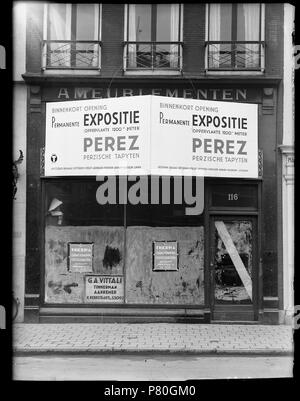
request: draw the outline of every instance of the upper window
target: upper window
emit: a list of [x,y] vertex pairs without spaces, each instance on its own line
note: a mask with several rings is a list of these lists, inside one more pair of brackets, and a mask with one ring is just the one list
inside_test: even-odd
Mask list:
[[164,69],[181,71],[182,61],[181,24],[182,20],[180,4],[130,4],[127,7],[125,30],[125,40],[124,58],[125,62],[124,69],[127,70],[133,69],[160,70]]
[[43,54],[43,68],[50,68],[98,69],[100,66],[100,4],[61,4],[51,3],[46,5]]
[[261,71],[264,67],[264,61],[263,22],[263,4],[243,4],[235,3],[233,4],[212,4],[208,5],[208,29],[207,54],[207,70],[252,70]]

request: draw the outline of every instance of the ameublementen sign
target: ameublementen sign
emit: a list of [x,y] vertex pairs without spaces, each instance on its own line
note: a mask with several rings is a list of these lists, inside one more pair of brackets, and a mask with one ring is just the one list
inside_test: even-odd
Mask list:
[[257,104],[211,101],[155,96],[148,95],[117,98],[99,99],[46,103],[46,114],[45,176],[104,175],[167,175],[258,178],[258,117]]

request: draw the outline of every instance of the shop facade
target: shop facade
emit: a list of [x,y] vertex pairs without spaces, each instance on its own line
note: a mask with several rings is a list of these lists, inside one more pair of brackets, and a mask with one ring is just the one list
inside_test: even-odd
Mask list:
[[[220,21],[216,9],[200,4],[169,7],[173,29],[168,44],[156,37],[160,31],[152,27],[150,40],[133,37],[128,27],[135,15],[128,5],[95,5],[92,48],[86,50],[87,39],[82,39],[80,48],[72,52],[73,34],[80,31],[79,9],[65,6],[64,10],[70,18],[70,38],[54,37],[47,19],[55,10],[43,4],[34,4],[27,9],[27,71],[22,75],[27,85],[27,163],[25,321],[54,322],[178,322],[245,321],[278,323],[283,305],[283,261],[281,205],[281,155],[278,147],[281,143],[283,128],[282,110],[283,106],[282,66],[280,21],[284,19],[283,4],[257,6],[257,10],[244,10],[247,19],[259,15],[260,36],[257,40],[248,33],[252,54],[257,54],[250,64],[249,58],[233,68],[234,59],[222,69],[220,63],[225,54],[229,54],[218,41],[219,60],[208,58],[215,41],[207,40],[208,25]],[[164,96],[167,100],[180,98],[232,103],[233,107],[243,103],[258,105],[258,155],[257,178],[217,177],[174,177],[144,175],[133,177],[114,175],[119,201],[125,180],[129,192],[135,188],[136,202],[100,203],[97,195],[108,178],[91,175],[45,175],[46,105],[50,103],[80,102],[90,99],[122,98],[142,95]],[[154,180],[161,190],[165,184],[170,189],[166,200],[163,190],[155,202],[148,202],[154,195]],[[88,69],[79,64],[78,54],[96,55]],[[64,63],[57,65],[58,41],[65,41]],[[149,5],[149,10],[135,11],[136,15],[140,12],[141,22],[150,12],[153,22],[157,5]],[[203,29],[192,24],[195,13],[200,19]],[[243,11],[233,6],[230,12],[233,26],[235,13]],[[186,212],[199,201],[198,214]],[[153,61],[153,53],[164,63],[168,54],[168,65]],[[176,201],[175,185],[182,195],[181,202]],[[250,54],[237,48],[231,55]],[[77,31],[72,28],[74,15],[77,15]],[[139,55],[136,45],[147,46]],[[148,200],[142,198],[141,191],[146,188]],[[185,189],[190,187],[190,195],[185,198]],[[158,45],[165,46],[164,51],[158,51]],[[174,24],[178,27],[176,40]],[[116,31],[112,36],[110,27]]]

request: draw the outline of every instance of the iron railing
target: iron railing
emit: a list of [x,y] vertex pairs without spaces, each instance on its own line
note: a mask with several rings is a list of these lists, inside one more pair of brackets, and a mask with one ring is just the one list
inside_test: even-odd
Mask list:
[[42,69],[100,69],[101,63],[101,42],[97,41],[86,41],[80,40],[76,41],[68,40],[44,40],[42,43]]
[[128,41],[124,43],[124,70],[169,70],[182,71],[182,42],[138,42]]
[[264,68],[264,42],[260,41],[208,41],[206,44],[207,70],[215,70],[224,71],[228,70],[230,71],[235,70],[239,71],[243,70],[248,71],[262,71]]

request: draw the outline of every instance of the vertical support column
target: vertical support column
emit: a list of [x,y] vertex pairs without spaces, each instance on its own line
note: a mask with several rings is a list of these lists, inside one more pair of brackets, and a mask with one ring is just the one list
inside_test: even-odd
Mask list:
[[282,153],[282,223],[283,245],[283,313],[281,321],[287,324],[291,324],[294,312],[294,292],[293,288],[294,266],[294,47],[292,37],[294,26],[294,6],[284,3],[284,63],[283,67],[284,71],[283,78],[283,136],[282,143],[279,147]]
[[294,149],[290,146],[281,147],[282,153],[283,174],[282,179],[282,202],[283,236],[283,296],[284,314],[281,320],[287,324],[291,324],[294,312],[294,291],[293,287],[294,269]]
[[44,119],[44,108],[42,111],[41,87],[37,85],[31,85],[28,89],[28,111],[27,134],[27,154],[31,156],[27,158],[27,196],[26,219],[26,263],[25,286],[25,311],[24,318],[26,322],[34,322],[38,321],[38,317],[40,298],[41,257],[42,253],[41,247],[42,229],[43,231],[40,207],[42,203],[41,194],[40,165],[41,149],[44,145],[44,132],[45,128]]
[[[15,319],[16,322],[23,322],[24,318],[25,269],[26,247],[26,180],[27,154],[26,150],[27,100],[27,89],[24,81],[21,75],[25,72],[25,55],[26,45],[25,41],[26,35],[26,5],[23,3],[14,3],[13,8],[13,56],[14,60],[12,73],[13,79],[13,156],[12,154],[13,161],[20,161],[16,164],[18,176],[16,186],[17,191],[12,204],[13,220],[12,241],[13,239],[12,254],[12,265],[13,271],[12,280],[12,288],[14,297],[19,300],[18,313]],[[23,159],[21,162],[19,150],[23,153]]]
[[18,312],[15,321],[22,322],[24,318],[24,304],[25,282],[25,265],[26,243],[26,166],[27,162],[26,157],[26,86],[23,84],[14,84],[13,109],[15,118],[13,122],[13,145],[13,161],[20,160],[20,150],[24,157],[21,163],[17,164],[18,176],[16,187],[17,191],[13,200],[13,273],[13,295],[19,302]]

